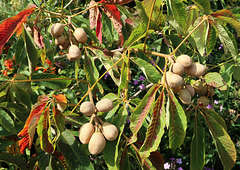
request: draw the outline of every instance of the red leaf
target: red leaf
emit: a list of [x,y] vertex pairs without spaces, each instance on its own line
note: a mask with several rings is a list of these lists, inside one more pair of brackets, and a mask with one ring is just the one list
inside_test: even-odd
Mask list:
[[38,26],[37,27],[37,22],[38,18],[37,18],[34,23],[33,30],[33,36],[35,44],[36,44],[39,48],[44,49],[43,37],[41,36],[40,32],[41,32]]
[[100,3],[104,6],[103,10],[110,19],[112,21],[113,25],[117,31],[121,42],[120,46],[121,45],[124,43],[124,39],[123,35],[122,28],[121,16],[119,11],[115,5],[110,5],[104,4],[105,0],[101,0]]
[[[105,4],[111,5],[116,4],[126,4],[131,2],[132,1],[134,0],[112,0],[104,1],[106,0],[101,0],[100,3]],[[102,1],[102,2],[101,3],[101,1]]]
[[52,145],[49,140],[48,129],[49,131],[49,116],[50,114],[49,109],[49,105],[44,111],[39,120],[37,124],[38,125],[37,130],[37,132],[40,138],[40,142],[41,148],[42,150],[48,153],[52,153],[52,152],[54,149]]
[[0,54],[2,54],[2,49],[4,45],[19,28],[18,35],[19,33],[20,35],[23,22],[25,22],[27,17],[34,11],[36,7],[35,5],[31,5],[31,8],[24,10],[19,13],[15,16],[7,19],[1,24],[0,25]]
[[97,20],[96,35],[100,43],[101,45],[102,43],[102,30],[101,32],[102,28],[101,15],[100,11],[98,14]]
[[[67,99],[65,95],[61,94],[57,94],[59,95],[53,95],[53,96],[57,102],[57,106],[58,110],[60,110],[62,112],[66,109],[67,105],[66,106],[67,102]],[[65,102],[66,104],[64,104]]]
[[210,15],[214,17],[222,16],[229,17],[233,18],[234,16],[234,12],[233,14],[230,10],[226,9],[221,9],[223,10],[219,10],[211,14]]
[[[24,137],[20,140],[19,144],[21,153],[23,153],[26,148],[29,147],[30,150],[33,140],[33,139],[35,132],[37,123],[41,115],[41,114],[45,108],[47,102],[45,94],[44,96],[39,96],[38,100],[40,100],[39,102],[38,102],[34,105],[30,114],[25,124],[23,129],[18,133],[19,138]],[[39,99],[43,99],[41,100]]]
[[149,158],[150,153],[157,150],[159,145],[161,141],[161,139],[164,133],[165,121],[166,123],[165,114],[165,110],[164,106],[165,102],[165,97],[163,92],[161,92],[161,93],[157,100],[153,110],[152,119],[150,124],[147,130],[146,135],[145,141],[140,149],[140,155],[144,161],[148,156]]
[[155,152],[151,152],[150,157],[149,155],[149,160],[151,161],[153,166],[158,170],[164,170],[164,160],[160,152],[156,151]]
[[[99,10],[98,6],[95,6],[93,5],[96,5],[97,3],[93,0],[91,0],[90,4],[89,5],[89,9],[90,7],[89,11],[89,15],[90,29],[93,29],[97,24],[97,19],[99,11]],[[94,6],[93,8],[92,5],[93,6]],[[92,8],[90,8],[91,6]]]

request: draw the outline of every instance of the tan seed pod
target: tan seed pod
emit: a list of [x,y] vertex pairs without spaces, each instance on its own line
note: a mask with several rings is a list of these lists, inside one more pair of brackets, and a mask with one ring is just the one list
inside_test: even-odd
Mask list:
[[191,96],[187,89],[181,89],[179,92],[179,98],[183,104],[187,104],[186,105],[191,103]]
[[174,88],[176,88],[182,85],[183,83],[183,78],[180,76],[169,71],[167,72],[166,73],[166,81],[169,87]]
[[67,54],[67,58],[71,61],[74,61],[80,58],[81,56],[81,51],[78,46],[74,45],[71,45],[69,49]]
[[201,64],[197,63],[193,63],[191,67],[187,68],[185,68],[185,73],[193,77],[199,77],[205,74],[205,66]]
[[209,86],[208,89],[208,95],[206,96],[213,97],[215,95],[215,91],[214,91],[213,87]]
[[83,125],[82,125],[80,129],[79,130],[79,137],[80,141],[84,144],[88,144],[91,137],[95,130],[95,129],[92,123],[87,123]]
[[102,133],[101,132],[96,130],[93,134],[91,138],[90,139],[88,146],[89,151],[92,155],[96,155],[100,153],[104,148],[106,144],[106,141]]
[[89,101],[86,101],[82,103],[80,107],[80,112],[88,116],[91,116],[95,111],[95,107],[93,103]]
[[205,107],[209,105],[210,102],[207,96],[202,96],[198,98],[197,103],[199,106],[205,106]]
[[193,87],[196,93],[197,93],[202,96],[206,95],[207,93],[207,88],[206,84],[202,83],[201,80],[197,80],[193,85]]
[[176,63],[177,62],[181,63],[184,67],[185,68],[190,67],[192,65],[192,61],[191,57],[188,56],[188,55],[182,54],[184,55],[181,55],[176,59]]
[[64,44],[63,45],[59,45],[59,48],[62,50],[66,50],[69,46],[70,44],[68,39],[66,39]]
[[107,140],[112,141],[116,139],[118,135],[118,130],[116,126],[110,123],[106,122],[105,121],[102,125],[102,132],[104,136]]
[[73,45],[79,46],[79,43],[73,35],[71,38],[71,40]]
[[54,24],[53,24],[50,30],[50,32],[53,37],[57,37],[61,35],[64,31],[64,28],[62,24],[60,23],[56,23]]
[[191,85],[187,85],[185,86],[189,93],[190,93],[190,94],[192,98],[195,94],[195,91],[193,87]]
[[61,35],[55,38],[55,45],[63,45],[66,41],[66,40],[64,35]]
[[113,106],[113,104],[112,100],[111,100],[107,98],[106,98],[104,99],[103,99],[96,103],[96,108],[98,112],[107,112],[111,110],[112,110]]
[[172,88],[172,89],[174,93],[175,94],[179,93],[180,89],[181,91],[181,86],[180,86],[176,88]]
[[83,43],[83,44],[87,42],[87,35],[85,31],[83,31],[85,30],[81,28],[77,28],[74,32],[74,36],[79,43]]
[[172,69],[173,73],[180,75],[184,72],[184,67],[181,63],[177,62],[175,64],[174,62]]

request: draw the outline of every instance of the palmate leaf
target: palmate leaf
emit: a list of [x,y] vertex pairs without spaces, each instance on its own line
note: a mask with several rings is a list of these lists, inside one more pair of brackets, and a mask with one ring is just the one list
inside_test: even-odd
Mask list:
[[1,109],[0,110],[0,125],[6,129],[7,131],[12,133],[15,134],[17,133],[15,127],[15,125],[13,119],[9,115],[8,113]]
[[205,80],[207,84],[214,87],[219,89],[220,90],[227,90],[227,86],[220,74],[216,72],[209,72],[211,73],[207,73],[204,77]]
[[36,6],[34,5],[29,5],[29,9],[24,10],[19,13],[15,16],[7,19],[3,21],[4,22],[0,24],[0,56],[2,53],[2,49],[4,45],[11,37],[17,30],[21,30],[22,25],[23,23],[30,14],[35,11]]
[[203,126],[200,123],[198,116],[196,114],[195,120],[194,133],[192,138],[191,147],[191,158],[190,169],[193,170],[203,169],[203,168],[205,164],[205,130]]
[[[206,20],[205,22],[204,22],[194,31],[192,35],[194,40],[195,40],[195,43],[198,50],[201,56],[203,56],[205,51],[207,35],[208,35],[208,26],[209,26]],[[193,26],[194,29],[204,18],[205,17],[203,17],[199,17],[195,22]]]
[[[88,56],[89,55],[85,55],[84,62],[84,68],[86,75],[86,77],[88,81],[91,86],[97,81],[99,77],[99,73],[95,65],[93,58]],[[98,82],[97,86],[101,93],[103,93],[103,89],[101,85]],[[95,88],[94,88],[95,90],[97,89]]]
[[143,72],[147,78],[150,82],[156,83],[160,80],[162,76],[160,72],[150,63],[138,57],[132,57],[130,58],[136,65],[140,66],[139,67]]
[[183,33],[184,31],[185,33],[187,24],[186,19],[187,17],[185,9],[184,4],[181,0],[169,0],[170,2],[171,10],[173,14],[174,17],[179,25],[183,28]]
[[50,112],[49,109],[49,105],[42,113],[37,124],[37,132],[40,139],[40,143],[41,147],[42,150],[48,153],[52,153],[52,152],[54,149],[52,145],[51,139],[49,135],[50,128],[49,121]]
[[240,22],[237,22],[239,21],[233,18],[221,16],[218,16],[220,17],[216,17],[221,20],[222,20],[223,23],[227,22],[228,23],[234,28],[238,35],[239,37],[240,35]]
[[210,1],[206,0],[193,0],[193,2],[197,5],[200,10],[200,11],[204,11],[204,14],[209,15],[211,10],[211,8]]
[[[176,98],[173,93],[169,93],[169,120],[169,147],[172,149],[173,153],[176,149],[176,148],[181,146],[184,140],[186,133],[187,125],[187,121],[185,113],[182,107]],[[167,119],[166,121],[168,121]]]
[[109,5],[105,4],[106,0],[102,0],[98,2],[102,4],[104,8],[102,8],[102,9],[110,19],[112,22],[115,29],[117,30],[119,37],[121,43],[120,44],[121,46],[124,42],[124,38],[123,36],[122,27],[121,16],[119,11],[115,5]]
[[89,159],[82,149],[82,147],[69,130],[66,129],[61,135],[58,144],[58,146],[66,160],[67,164],[67,166],[71,169],[93,170],[94,169],[92,164],[90,163]]
[[133,134],[133,135],[130,140],[129,143],[133,143],[136,142],[137,138],[137,134],[140,129],[141,128],[144,121],[149,111],[154,103],[156,93],[160,86],[158,85],[160,84],[155,84],[148,90],[147,94],[146,94],[138,105],[133,112],[130,118],[131,124],[130,123],[130,128]]
[[227,28],[218,22],[214,22],[214,24],[216,28],[218,31],[219,38],[225,48],[226,49],[230,52],[234,59],[236,60],[238,53],[237,43],[236,40],[231,32],[227,30]]
[[145,140],[139,151],[140,151],[140,155],[143,161],[148,157],[149,157],[150,153],[157,150],[159,145],[161,141],[162,136],[164,133],[165,121],[165,109],[164,105],[165,103],[165,99],[164,92],[162,91],[155,104],[153,112],[152,119],[147,131]]
[[207,53],[206,55],[210,54],[214,48],[216,44],[217,40],[217,35],[216,28],[211,24],[209,24],[209,27],[207,35],[206,46],[206,53]]
[[105,160],[108,167],[108,168],[113,170],[116,169],[117,165],[117,163],[116,162],[119,156],[119,151],[118,147],[121,139],[121,136],[124,130],[124,127],[128,114],[127,110],[125,106],[124,106],[120,108],[117,115],[113,120],[111,123],[113,124],[117,127],[119,131],[119,135],[117,139],[113,141],[107,141],[106,145],[103,151],[104,157]]
[[236,150],[235,146],[230,137],[223,127],[218,123],[216,119],[214,119],[211,115],[207,114],[203,115],[203,116],[205,120],[211,134],[218,153],[224,169],[232,169],[232,168],[234,165],[235,164],[237,155],[236,154]]
[[47,96],[43,95],[38,97],[38,101],[37,103],[33,105],[32,110],[28,118],[25,123],[24,127],[18,134],[19,138],[23,138],[19,141],[20,152],[23,153],[27,147],[31,148],[31,147],[33,140],[37,124],[41,115],[44,110],[46,106],[46,103],[49,98]]

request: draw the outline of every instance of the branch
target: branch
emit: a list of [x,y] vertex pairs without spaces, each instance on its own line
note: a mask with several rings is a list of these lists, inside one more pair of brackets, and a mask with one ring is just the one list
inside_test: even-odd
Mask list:
[[154,85],[152,84],[154,83],[151,83],[149,84],[144,88],[135,93],[129,100],[130,100],[138,96],[142,91],[146,90]]

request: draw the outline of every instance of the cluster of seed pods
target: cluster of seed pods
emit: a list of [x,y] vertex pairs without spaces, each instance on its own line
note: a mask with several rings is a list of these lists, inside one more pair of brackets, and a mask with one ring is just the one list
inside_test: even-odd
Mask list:
[[198,77],[198,78],[204,75],[205,73],[205,66],[199,63],[193,63],[192,58],[187,55],[183,54],[178,57],[177,58],[168,72],[166,72],[166,82],[168,86],[172,88],[172,89],[175,94],[179,93],[179,98],[182,103],[187,105],[191,103],[192,99],[192,98],[195,94],[195,92],[199,94],[202,97],[199,97],[197,101],[197,105],[201,106],[205,106],[209,105],[209,98],[207,97],[211,97],[215,94],[212,86],[207,86],[207,85],[204,81],[200,79],[196,81],[194,81],[193,86],[189,84],[185,84],[182,75],[184,72],[189,76],[194,77]]
[[98,112],[109,112],[113,107],[113,103],[110,99],[106,98],[105,98],[96,103],[96,107],[93,102],[87,101],[83,102],[80,107],[80,112],[87,116],[91,116],[91,118],[90,122],[83,124],[79,130],[79,138],[82,144],[88,144],[88,147],[89,151],[92,155],[96,155],[100,153],[104,148],[106,144],[106,139],[110,141],[112,141],[116,139],[118,135],[118,130],[116,126],[112,124],[107,122],[103,122],[96,114]]

